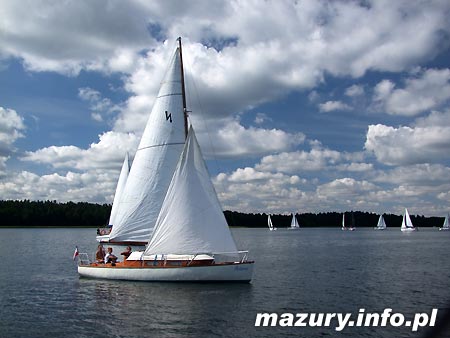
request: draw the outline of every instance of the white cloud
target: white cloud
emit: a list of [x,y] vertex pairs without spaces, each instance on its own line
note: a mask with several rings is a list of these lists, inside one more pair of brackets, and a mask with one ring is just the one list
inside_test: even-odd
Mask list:
[[421,186],[421,191],[425,188],[435,191],[436,187],[441,190],[443,185],[450,185],[450,168],[440,164],[415,164],[417,165],[412,165],[397,167],[390,170],[382,171],[378,171],[372,179],[377,182],[381,182],[399,186]]
[[[358,162],[363,160],[363,153],[352,153],[340,152],[323,147],[319,142],[310,142],[312,149],[309,151],[284,152],[279,154],[264,156],[255,167],[257,169],[262,171],[290,173],[297,173],[307,171],[316,171],[325,170],[330,168],[343,170],[345,165],[346,170],[354,169],[350,171],[361,171],[369,169],[365,164]],[[355,163],[345,163],[349,161]]]
[[139,140],[134,134],[128,133],[107,132],[99,136],[99,143],[92,143],[88,149],[84,149],[74,146],[52,146],[44,148],[31,152],[25,152],[25,155],[20,159],[23,161],[28,161],[36,163],[46,164],[56,169],[70,169],[85,170],[108,169],[118,168],[123,161],[126,152],[133,153],[137,147]]
[[128,70],[130,66],[130,61],[137,52],[143,49],[152,47],[155,42],[148,34],[147,29],[149,15],[137,1],[126,2],[118,1],[85,3],[77,1],[73,1],[57,3],[26,1],[19,3],[15,1],[2,1],[2,10],[0,14],[0,20],[2,24],[2,33],[0,37],[0,55],[16,57],[22,59],[26,67],[32,71],[54,71],[66,74],[77,75],[82,68],[88,70],[117,71]]
[[15,110],[11,109],[6,109],[0,106],[0,156],[9,153],[12,149],[12,144],[19,138],[24,137],[22,131],[25,130],[25,127],[23,119]]
[[351,107],[344,103],[340,101],[327,101],[327,102],[320,104],[319,105],[319,110],[322,112],[340,111],[345,110],[349,110],[352,108]]
[[374,100],[377,101],[386,101],[391,94],[395,86],[395,84],[391,81],[386,79],[381,81],[375,86],[374,91]]
[[387,113],[395,115],[415,116],[425,111],[438,108],[441,105],[447,102],[450,98],[450,69],[429,69],[420,72],[413,77],[406,79],[404,88],[394,89],[394,84],[388,80],[384,80],[377,84],[374,91],[374,99],[377,103],[382,104],[381,109],[384,109]]
[[375,125],[369,125],[366,137],[365,149],[374,153],[378,161],[388,165],[401,165],[422,163],[440,161],[444,158],[448,158],[450,151],[450,127],[446,126],[440,126],[418,127],[413,128],[409,127],[402,127],[396,128],[379,124]]
[[441,112],[437,111],[433,111],[428,115],[424,117],[417,118],[414,123],[415,128],[416,127],[422,127],[424,128],[433,126],[450,127],[450,109],[446,110],[448,111]]
[[11,154],[15,150],[14,146],[14,142],[18,139],[24,136],[23,131],[25,130],[25,126],[23,118],[13,109],[6,109],[0,106],[0,177],[3,176],[6,166],[6,162]]
[[112,200],[120,170],[118,167],[117,170],[106,171],[90,171],[82,173],[75,173],[70,171],[63,175],[55,173],[42,176],[26,171],[10,174],[7,178],[7,180],[0,180],[0,189],[3,199],[19,199],[42,200],[55,200],[63,202],[68,201],[88,201],[102,203],[112,203]]
[[355,97],[364,95],[364,87],[361,85],[351,85],[353,86],[348,87],[345,92],[345,95],[351,97]]
[[325,196],[328,198],[335,198],[342,199],[351,198],[357,196],[359,197],[377,189],[375,185],[367,181],[358,181],[352,178],[344,178],[336,179],[328,183],[323,184],[317,187],[317,191],[318,195]]
[[100,92],[88,87],[78,88],[78,95],[81,99],[90,103],[91,116],[93,120],[100,122],[104,120],[103,115],[109,115],[115,112],[120,112],[121,108],[117,105],[113,104],[111,100],[107,98],[103,98]]
[[[252,157],[260,155],[288,150],[304,142],[305,138],[305,134],[299,133],[291,134],[278,129],[265,129],[252,127],[246,128],[239,123],[238,120],[225,121],[222,126],[218,126],[217,130],[213,135],[202,133],[198,136],[205,155],[213,155],[219,157]],[[202,123],[194,124],[194,126],[202,127]]]
[[231,174],[220,173],[215,180],[216,190],[224,208],[228,209],[244,211],[276,212],[288,212],[293,210],[297,210],[300,199],[304,198],[305,194],[301,189],[301,185],[307,182],[296,175],[291,176],[280,173],[274,173],[262,172],[248,167],[243,169],[239,168]]
[[264,113],[257,113],[254,122],[256,124],[262,124],[267,121],[268,122],[272,121],[273,120]]

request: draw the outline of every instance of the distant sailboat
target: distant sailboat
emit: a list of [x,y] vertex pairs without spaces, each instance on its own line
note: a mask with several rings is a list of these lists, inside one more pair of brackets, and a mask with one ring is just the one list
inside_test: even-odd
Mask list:
[[[230,231],[211,180],[194,131],[191,125],[185,143],[164,198],[152,233],[147,240],[148,244],[145,251],[135,251],[123,262],[107,264],[90,263],[85,254],[79,259],[78,272],[80,276],[98,278],[124,280],[150,281],[205,282],[219,281],[248,282],[252,279],[254,261],[247,260],[248,251],[239,251]],[[181,40],[179,40],[179,50],[181,54]]]
[[277,228],[273,226],[272,222],[271,217],[272,216],[268,215],[268,227],[270,231],[278,230],[277,229]]
[[347,231],[352,231],[356,230],[355,225],[354,215],[352,211],[351,216],[352,223],[350,227],[348,227],[346,226],[345,217],[345,213],[343,213],[342,220],[342,228],[340,229]]
[[111,231],[112,227],[116,222],[116,217],[118,205],[128,178],[129,170],[129,157],[127,152],[124,159],[118,181],[114,197],[112,206],[109,220],[107,228],[99,228],[97,231],[97,235],[96,239],[100,242],[104,242],[109,240],[109,235]]
[[292,215],[291,225],[289,229],[300,229],[300,227],[296,217],[294,213]]
[[351,225],[348,229],[349,231],[353,231],[356,230],[355,223],[354,213],[352,211],[351,214]]
[[412,222],[407,209],[405,207],[405,212],[404,212],[402,221],[401,230],[402,232],[406,232],[417,231],[417,228],[415,228]]
[[377,226],[373,229],[380,230],[384,230],[386,229],[386,225],[383,215],[380,215],[378,221]]
[[348,230],[345,224],[345,213],[343,213],[342,218],[342,225],[341,230]]
[[449,220],[450,216],[450,214],[447,214],[444,220],[443,226],[438,229],[441,231],[445,231],[450,230]]

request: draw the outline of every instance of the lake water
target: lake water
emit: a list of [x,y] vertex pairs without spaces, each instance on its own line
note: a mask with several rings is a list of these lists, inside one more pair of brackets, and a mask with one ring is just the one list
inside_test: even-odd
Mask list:
[[[344,232],[337,228],[268,231],[264,229],[239,229],[232,230],[240,249],[249,249],[251,257],[256,260],[253,282],[249,284],[189,284],[132,282],[79,279],[72,256],[76,244],[82,252],[94,253],[96,246],[94,229],[0,229],[0,255],[2,262],[0,273],[0,338],[33,337],[254,337],[421,337],[429,331],[424,329],[414,332],[405,327],[349,327],[339,333],[332,327],[254,327],[256,312],[296,313],[313,312],[339,312],[357,314],[361,307],[368,312],[381,312],[387,307],[411,317],[417,312],[431,312],[431,308],[439,308],[440,316],[448,306],[450,298],[450,232],[440,232],[435,229],[424,229],[416,233],[403,234],[397,229],[382,231],[362,229],[352,232]],[[438,337],[450,337],[450,333],[446,332]]]

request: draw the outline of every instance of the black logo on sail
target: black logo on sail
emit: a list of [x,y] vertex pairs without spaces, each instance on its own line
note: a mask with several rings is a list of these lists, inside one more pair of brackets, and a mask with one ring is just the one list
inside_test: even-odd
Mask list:
[[171,112],[169,115],[168,111],[165,111],[166,120],[169,120],[170,123],[172,123],[172,119]]

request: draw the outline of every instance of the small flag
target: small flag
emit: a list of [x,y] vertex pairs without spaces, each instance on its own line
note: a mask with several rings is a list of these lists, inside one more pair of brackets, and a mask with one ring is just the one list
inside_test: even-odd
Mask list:
[[78,248],[76,245],[75,250],[73,256],[73,260],[75,260],[75,258],[79,255]]

